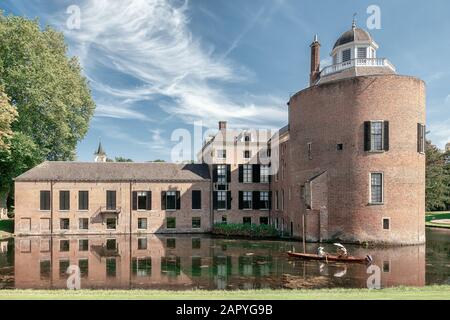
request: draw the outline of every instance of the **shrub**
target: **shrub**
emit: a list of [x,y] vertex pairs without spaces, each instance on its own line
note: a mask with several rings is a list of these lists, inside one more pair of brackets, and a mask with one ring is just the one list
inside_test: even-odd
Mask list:
[[233,236],[237,236],[253,238],[274,238],[279,236],[278,231],[274,227],[269,225],[239,224],[229,224],[221,223],[214,225],[212,233],[216,235],[221,235],[229,237]]

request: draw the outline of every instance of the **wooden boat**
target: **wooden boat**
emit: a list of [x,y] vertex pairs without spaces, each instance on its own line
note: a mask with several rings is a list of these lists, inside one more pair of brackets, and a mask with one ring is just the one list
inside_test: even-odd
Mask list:
[[364,258],[351,257],[351,256],[345,258],[331,255],[328,255],[324,257],[322,257],[316,254],[308,254],[298,253],[288,252],[289,257],[297,258],[305,260],[312,260],[330,262],[354,263],[366,264],[370,264],[372,261],[372,257],[368,256]]

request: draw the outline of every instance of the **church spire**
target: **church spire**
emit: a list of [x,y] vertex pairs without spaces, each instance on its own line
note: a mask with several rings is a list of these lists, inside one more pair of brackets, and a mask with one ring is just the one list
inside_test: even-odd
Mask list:
[[95,157],[95,162],[107,162],[107,157],[106,153],[103,148],[101,141],[99,141],[99,144],[96,152],[94,153]]

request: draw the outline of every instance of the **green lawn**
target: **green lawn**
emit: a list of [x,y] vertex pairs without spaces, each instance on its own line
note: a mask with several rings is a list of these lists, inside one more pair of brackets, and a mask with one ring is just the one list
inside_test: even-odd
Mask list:
[[433,221],[437,220],[450,219],[450,212],[427,212],[426,217],[426,226],[429,227],[445,228],[450,229],[450,225],[446,225],[434,223]]
[[14,233],[14,220],[1,220],[0,223],[0,232],[13,233]]
[[421,288],[404,288],[406,287],[378,290],[356,289],[296,290],[279,290],[233,291],[182,291],[178,292],[162,291],[141,291],[137,290],[127,291],[96,291],[90,290],[72,291],[54,290],[50,291],[16,290],[6,290],[0,291],[0,300],[27,300],[31,299],[36,300],[146,300],[398,300],[450,300],[450,286],[432,286]]

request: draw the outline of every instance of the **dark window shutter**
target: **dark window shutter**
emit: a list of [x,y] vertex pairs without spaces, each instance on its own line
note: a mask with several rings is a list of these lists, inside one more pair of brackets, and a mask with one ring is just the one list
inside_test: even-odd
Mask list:
[[135,211],[137,210],[137,193],[135,190],[132,194],[132,210]]
[[269,194],[269,208],[271,211],[272,207],[272,191],[270,191]]
[[260,176],[261,166],[258,164],[254,165],[253,164],[252,171],[252,179],[253,183],[260,183]]
[[116,209],[116,202],[117,204],[116,199],[116,191],[112,191],[112,203],[111,208]]
[[243,165],[239,165],[239,183],[243,183]]
[[367,151],[371,151],[371,123],[372,122],[368,121],[364,123],[364,150]]
[[214,165],[212,166],[213,170],[213,183],[217,183],[218,181],[218,171],[217,173],[218,166],[216,165]]
[[227,183],[231,183],[231,165],[227,165]]
[[150,211],[151,209],[152,211],[152,192],[150,191],[148,192],[147,193],[146,210]]
[[40,194],[40,210],[41,210],[45,211],[50,210],[50,191],[41,191]]
[[167,192],[163,191],[161,193],[161,210],[166,210],[166,193]]
[[227,194],[227,210],[231,210],[232,196],[231,191],[228,191]]
[[177,204],[176,202],[177,208],[177,210],[180,210],[181,208],[181,196],[180,191],[177,191],[176,194],[176,198]]
[[385,121],[384,124],[384,149],[385,151],[389,151],[390,147],[390,126],[389,121]]
[[253,209],[255,210],[259,210],[261,206],[260,203],[260,192],[258,191],[254,191],[252,195]]
[[192,209],[196,210],[200,210],[201,208],[201,191],[197,190],[193,190],[195,191],[192,191]]
[[243,192],[241,191],[239,191],[239,210],[242,210],[244,208],[243,197]]
[[213,193],[213,209],[216,210],[218,209],[218,193],[219,192],[215,191]]
[[422,152],[421,147],[421,140],[422,130],[422,126],[419,122],[417,125],[417,152]]

